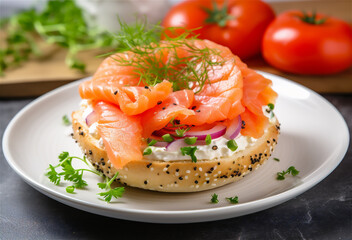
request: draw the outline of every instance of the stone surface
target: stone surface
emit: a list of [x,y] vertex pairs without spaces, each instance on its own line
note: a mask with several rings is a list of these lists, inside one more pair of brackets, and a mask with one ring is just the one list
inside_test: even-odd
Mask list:
[[[299,196],[287,202],[267,210],[245,216],[226,220],[204,223],[167,225],[132,222],[104,217],[92,214],[69,207],[47,197],[26,184],[8,165],[1,149],[0,156],[0,239],[101,239],[111,237],[119,239],[238,239],[352,239],[352,151],[350,146],[347,154],[342,162],[329,176],[316,186]],[[0,100],[0,133],[2,142],[3,132],[11,118],[23,107],[33,99],[24,100]],[[343,115],[349,127],[350,135],[352,127],[352,95],[324,95]]]

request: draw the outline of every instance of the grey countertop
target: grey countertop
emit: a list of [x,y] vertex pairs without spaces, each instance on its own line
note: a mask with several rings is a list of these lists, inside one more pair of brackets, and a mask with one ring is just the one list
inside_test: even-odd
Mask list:
[[[267,210],[236,218],[212,222],[187,224],[155,224],[125,221],[96,215],[72,208],[51,199],[40,193],[25,183],[10,167],[5,159],[1,148],[0,157],[0,239],[103,239],[108,236],[118,239],[238,239],[352,239],[352,151],[350,146],[348,151],[342,162],[329,176],[316,186],[299,196],[287,202]],[[20,100],[0,100],[0,132],[1,138],[8,123],[21,108],[32,101],[32,99],[24,99]],[[351,136],[352,122],[352,95],[323,95],[342,113],[348,125]]]

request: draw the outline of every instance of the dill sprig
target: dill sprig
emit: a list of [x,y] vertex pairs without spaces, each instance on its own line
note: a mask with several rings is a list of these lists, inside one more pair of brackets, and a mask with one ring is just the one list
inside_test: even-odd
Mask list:
[[[192,31],[186,31],[182,34],[176,37],[170,37],[178,28],[171,28],[163,29],[160,25],[148,26],[145,21],[138,21],[133,25],[129,25],[119,20],[121,30],[116,36],[119,46],[117,52],[124,52],[127,54],[117,54],[113,56],[119,65],[133,67],[134,73],[140,80],[139,84],[153,86],[165,80],[170,81],[173,85],[173,91],[184,89],[193,89],[197,94],[209,80],[209,72],[212,71],[214,66],[222,65],[223,61],[218,50],[205,47],[201,48],[197,47],[194,43],[198,36],[192,34]],[[172,32],[169,35],[165,32]]]

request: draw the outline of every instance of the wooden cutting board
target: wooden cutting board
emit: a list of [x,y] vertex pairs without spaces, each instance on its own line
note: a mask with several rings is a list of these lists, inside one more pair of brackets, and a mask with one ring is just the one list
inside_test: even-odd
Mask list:
[[[91,76],[104,58],[95,57],[105,52],[96,50],[83,52],[78,56],[84,60],[87,65],[86,73],[82,73],[76,70],[69,69],[64,62],[66,51],[58,48],[51,48],[43,57],[36,59],[32,59],[18,67],[10,69],[5,72],[5,76],[0,77],[0,98],[25,97],[31,97],[41,95],[53,89],[65,84],[84,77]],[[275,74],[297,82],[320,93],[352,93],[352,68],[342,73],[329,76],[302,76],[284,73],[266,64],[264,60],[260,58],[256,58],[245,62],[251,67],[255,69]]]

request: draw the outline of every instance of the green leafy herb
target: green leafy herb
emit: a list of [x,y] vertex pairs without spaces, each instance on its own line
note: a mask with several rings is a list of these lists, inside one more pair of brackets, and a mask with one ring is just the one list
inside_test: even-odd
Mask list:
[[152,149],[149,147],[148,147],[144,149],[143,154],[144,155],[150,155],[152,153]]
[[[220,55],[218,50],[205,47],[201,48],[197,47],[194,43],[195,36],[192,36],[192,30],[183,29],[184,33],[176,37],[170,37],[166,32],[174,32],[176,28],[171,28],[163,29],[159,26],[148,26],[145,21],[137,21],[135,25],[128,25],[120,20],[120,30],[116,38],[119,44],[118,52],[123,52],[128,51],[132,54],[130,58],[126,58],[125,55],[114,55],[114,58],[120,66],[131,66],[135,68],[134,74],[140,79],[140,83],[150,86],[156,85],[166,79],[172,83],[174,92],[181,89],[193,89],[196,93],[202,90],[205,83],[209,81],[208,74],[214,66],[222,65],[224,61]],[[189,53],[180,56],[177,51],[178,48],[184,48]],[[162,35],[168,43],[166,44],[159,39]],[[217,56],[217,61],[214,61],[214,56]],[[166,56],[168,61],[164,62]]]
[[273,103],[270,103],[266,106],[268,106],[270,110],[274,110],[274,106],[275,107]]
[[238,147],[237,142],[236,144],[235,140],[231,139],[233,140],[229,140],[227,143],[227,147],[232,151],[236,151],[236,150]]
[[99,188],[107,190],[107,191],[99,193],[98,194],[98,195],[103,197],[106,202],[110,202],[111,201],[113,197],[117,199],[118,198],[122,197],[122,196],[125,191],[124,187],[121,187],[111,188],[111,185],[117,177],[119,173],[117,171],[116,174],[111,179],[107,178],[106,179],[105,183],[99,183],[97,184]]
[[170,142],[174,141],[174,139],[170,134],[166,134],[162,136],[162,137],[165,142]]
[[196,159],[195,153],[198,148],[195,146],[191,146],[189,147],[181,147],[180,149],[183,156],[188,155],[191,157],[192,162],[197,162],[197,157]]
[[66,186],[66,192],[68,193],[72,193],[70,194],[74,193],[75,187],[73,186],[68,186],[67,188]]
[[292,174],[290,175],[295,176],[299,174],[299,171],[297,169],[296,170],[294,166],[290,166],[286,171],[278,172],[277,175],[277,180],[283,180],[285,179],[285,175],[288,174]]
[[65,126],[67,126],[71,125],[71,121],[69,119],[67,115],[65,115],[62,117],[62,121]]
[[218,197],[218,196],[215,192],[211,197],[211,201],[210,199],[211,203],[215,203],[215,204],[219,202]]
[[184,135],[190,128],[185,128],[183,129],[179,128],[175,130],[176,136],[179,137],[183,137]]
[[274,160],[279,162],[280,160],[281,159],[275,158],[273,158]]
[[238,196],[236,196],[234,197],[225,198],[232,204],[238,204]]
[[189,145],[191,145],[195,144],[198,138],[196,137],[186,137],[185,139],[184,137],[184,142]]
[[148,146],[152,146],[156,144],[157,142],[157,140],[153,139],[148,143]]
[[206,145],[210,145],[212,140],[211,135],[208,134],[205,139],[205,141]]
[[316,25],[320,25],[325,23],[327,19],[328,18],[324,18],[318,19],[317,18],[316,12],[314,12],[311,14],[309,14],[305,12],[303,12],[303,16],[301,17],[299,17],[302,21],[307,23],[309,24]]
[[33,8],[14,15],[7,19],[3,19],[2,29],[6,31],[5,47],[0,49],[0,73],[10,66],[15,66],[27,60],[32,56],[39,56],[43,53],[39,46],[38,41],[44,41],[49,44],[55,44],[68,50],[65,61],[69,67],[77,69],[81,71],[85,71],[85,64],[76,56],[80,51],[105,47],[112,47],[116,45],[114,36],[104,31],[88,26],[84,19],[82,10],[76,5],[75,1],[67,0],[62,0],[58,1],[48,1],[43,10],[38,11]]
[[[73,159],[77,159],[83,162],[87,165],[89,166],[89,165],[85,157],[81,158],[72,156],[70,156],[68,152],[63,152],[58,156],[59,160],[59,164],[56,166],[52,166],[50,163],[47,173],[45,174],[49,179],[52,182],[57,185],[59,185],[62,177],[65,180],[73,183],[72,188],[70,188],[66,191],[72,193],[76,187],[77,189],[82,188],[86,187],[87,186],[87,182],[83,179],[83,172],[88,171],[100,176],[102,176],[102,174],[95,170],[87,169],[75,169],[72,165],[72,161]],[[61,171],[56,171],[56,169],[58,169],[61,168]]]

